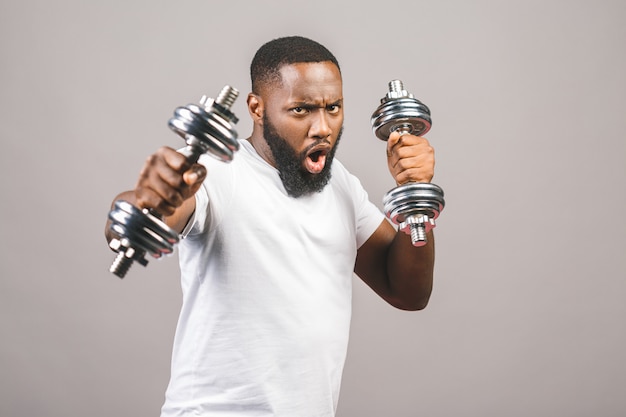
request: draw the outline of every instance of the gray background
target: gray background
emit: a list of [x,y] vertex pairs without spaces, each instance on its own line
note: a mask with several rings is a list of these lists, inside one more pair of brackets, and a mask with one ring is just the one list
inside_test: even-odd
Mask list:
[[[353,327],[338,416],[626,416],[626,281],[626,137],[626,1],[473,1],[293,2],[25,1],[0,3],[1,244],[0,249],[0,416],[155,416],[159,411],[169,374],[169,357],[181,297],[175,256],[134,267],[123,282],[107,272],[113,256],[104,242],[103,227],[111,200],[118,191],[132,187],[145,157],[160,145],[182,146],[182,141],[165,126],[174,108],[217,93],[225,83],[249,92],[248,63],[260,44],[277,36],[299,34],[316,38],[335,52],[342,65],[345,82],[346,126],[339,157],[360,178],[377,204],[393,185],[384,159],[384,144],[372,135],[368,119],[395,77],[432,109],[434,124],[428,137],[437,151],[436,182],[446,191],[447,206],[438,222],[436,280],[430,307],[416,314],[393,310],[355,279]],[[244,98],[235,103],[241,137],[251,132]]]

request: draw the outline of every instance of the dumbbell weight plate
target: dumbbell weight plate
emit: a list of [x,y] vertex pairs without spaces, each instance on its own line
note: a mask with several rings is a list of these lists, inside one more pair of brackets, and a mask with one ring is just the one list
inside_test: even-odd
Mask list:
[[175,110],[174,115],[169,121],[168,124],[171,129],[187,141],[192,140],[193,144],[202,148],[202,152],[197,153],[199,154],[207,152],[218,159],[227,162],[232,160],[239,147],[237,140],[237,133],[228,122],[215,113],[210,114],[200,107],[192,103],[185,107],[179,107]]
[[384,210],[387,217],[396,224],[402,223],[410,216],[418,214],[423,214],[432,219],[436,219],[445,206],[444,195],[443,190],[437,185],[430,183],[422,183],[410,182],[397,187],[389,191],[385,196],[383,200]]
[[175,245],[179,240],[178,234],[166,224],[147,210],[140,210],[131,204],[123,200],[119,200],[115,202],[115,209],[109,213],[109,217],[112,221],[111,228],[116,234],[123,237],[133,243],[133,245],[146,251],[156,258],[172,253]]
[[418,136],[425,134],[430,130],[432,123],[429,110],[427,106],[415,99],[406,97],[407,98],[398,98],[382,103],[372,115],[371,120],[373,131],[378,138],[382,140],[387,141],[391,133],[397,130]]

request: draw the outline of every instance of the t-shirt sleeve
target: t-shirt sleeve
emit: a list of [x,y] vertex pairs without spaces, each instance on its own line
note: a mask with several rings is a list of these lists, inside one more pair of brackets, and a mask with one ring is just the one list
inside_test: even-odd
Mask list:
[[360,192],[357,194],[358,200],[354,200],[358,203],[356,207],[357,236],[357,248],[360,248],[371,236],[377,229],[385,218],[384,213],[369,200],[367,192],[360,186]]
[[341,163],[337,163],[338,167],[337,173],[343,176],[346,182],[347,188],[351,194],[355,213],[356,238],[357,248],[361,247],[379,227],[385,217],[381,210],[374,204],[370,200],[367,192],[362,185],[359,179],[348,171]]
[[185,238],[191,234],[198,234],[203,232],[207,223],[208,209],[208,205],[209,201],[208,192],[204,183],[202,185],[196,193],[194,197],[196,201],[196,206],[194,211],[180,235],[182,239]]

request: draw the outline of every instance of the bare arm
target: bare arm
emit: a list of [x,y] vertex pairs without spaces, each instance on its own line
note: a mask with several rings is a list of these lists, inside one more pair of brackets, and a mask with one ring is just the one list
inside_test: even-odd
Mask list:
[[[162,147],[147,159],[140,173],[135,189],[123,192],[116,196],[113,203],[119,199],[125,200],[141,209],[149,208],[162,215],[166,224],[178,232],[182,231],[195,209],[195,199],[191,198],[199,188],[206,175],[206,169],[200,164],[190,165],[183,155],[168,147]],[[110,229],[110,220],[106,221],[105,236],[108,243],[115,237]]]
[[355,267],[355,273],[382,298],[395,307],[405,310],[421,310],[427,306],[432,290],[434,259],[434,237],[431,231],[428,236],[428,243],[420,248],[412,245],[410,236],[402,232],[397,232],[385,219],[376,231],[358,251]]
[[[413,246],[410,236],[401,231],[397,231],[385,219],[372,236],[358,250],[355,266],[355,273],[380,296],[395,307],[406,310],[419,310],[425,308],[432,292],[435,251],[434,235],[431,230],[427,236],[427,244],[420,247]],[[389,169],[399,185],[410,181],[423,182],[430,182],[434,173],[434,151],[425,138],[409,135],[401,136],[397,133],[393,133],[388,140],[387,150]]]

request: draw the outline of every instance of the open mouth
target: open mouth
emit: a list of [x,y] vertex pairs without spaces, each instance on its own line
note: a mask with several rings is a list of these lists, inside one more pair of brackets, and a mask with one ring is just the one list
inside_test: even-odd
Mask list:
[[330,150],[327,145],[320,145],[322,146],[317,146],[310,150],[306,157],[304,161],[304,166],[306,170],[312,174],[318,174],[324,169],[326,162],[326,156]]

